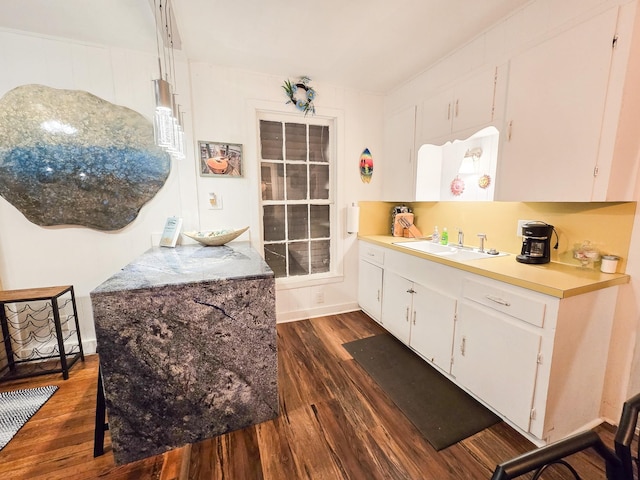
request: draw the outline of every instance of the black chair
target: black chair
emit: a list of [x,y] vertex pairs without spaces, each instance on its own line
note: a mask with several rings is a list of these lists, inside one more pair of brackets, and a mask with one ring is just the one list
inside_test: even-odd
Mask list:
[[636,457],[633,457],[631,448],[634,436],[640,410],[640,393],[627,400],[624,404],[619,424],[614,441],[616,454],[620,458],[624,472],[624,479],[634,480],[634,463],[635,465],[635,471],[638,472],[640,468],[640,446],[639,444]]
[[596,432],[591,429],[565,438],[521,455],[497,465],[491,480],[510,480],[531,472],[535,472],[531,480],[538,480],[546,469],[553,465],[566,468],[576,480],[582,480],[574,468],[564,458],[592,447],[603,459],[605,463],[607,480],[633,480],[633,477],[626,477],[620,460],[614,451],[607,447]]
[[521,455],[497,465],[491,480],[510,480],[526,473],[535,472],[531,480],[537,480],[550,465],[559,465],[570,471],[577,480],[582,479],[574,468],[564,459],[568,456],[591,447],[605,460],[606,476],[607,480],[633,480],[640,477],[640,444],[635,458],[631,450],[640,411],[640,394],[636,394],[624,403],[621,416],[614,440],[615,452],[606,446],[595,431],[591,430],[574,435]]

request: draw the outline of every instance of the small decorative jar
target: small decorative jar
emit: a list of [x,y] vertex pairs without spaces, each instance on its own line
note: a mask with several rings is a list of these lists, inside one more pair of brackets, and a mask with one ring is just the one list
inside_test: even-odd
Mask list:
[[601,263],[601,272],[606,273],[616,273],[619,259],[619,257],[612,255],[603,255]]

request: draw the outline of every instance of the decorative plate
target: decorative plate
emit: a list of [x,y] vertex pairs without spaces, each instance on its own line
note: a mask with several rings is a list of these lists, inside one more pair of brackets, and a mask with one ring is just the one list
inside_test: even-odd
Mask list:
[[188,232],[183,232],[184,235],[195,240],[201,244],[207,246],[221,246],[235,239],[250,228],[246,227],[238,230],[223,229],[219,230],[198,232],[194,231]]
[[478,181],[478,186],[483,189],[484,189],[488,188],[491,183],[491,178],[488,174],[484,174],[486,175],[481,176]]
[[450,190],[451,192],[454,196],[458,196],[462,194],[463,193],[465,188],[465,184],[463,180],[458,176],[456,176],[452,181],[450,186]]

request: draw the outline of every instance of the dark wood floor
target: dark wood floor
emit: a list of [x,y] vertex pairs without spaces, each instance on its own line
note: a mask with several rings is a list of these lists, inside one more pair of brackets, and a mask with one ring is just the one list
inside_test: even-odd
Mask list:
[[[114,466],[108,433],[106,437],[106,454],[93,459],[93,436],[98,360],[95,354],[73,367],[69,381],[63,381],[58,374],[0,383],[0,391],[54,384],[61,387],[0,453],[0,478],[16,480],[95,479],[141,480],[146,479],[214,479],[237,480],[265,479],[276,480],[311,479],[425,479],[430,480],[489,479],[496,464],[534,447],[503,422],[437,453],[342,347],[343,343],[380,333],[383,329],[361,312],[350,313],[278,325],[279,371],[281,415],[275,420],[120,467]],[[578,454],[574,462],[585,480],[604,478],[602,466],[594,454]],[[612,445],[613,427],[605,426],[599,431],[607,443]],[[571,478],[561,474],[547,478]]]

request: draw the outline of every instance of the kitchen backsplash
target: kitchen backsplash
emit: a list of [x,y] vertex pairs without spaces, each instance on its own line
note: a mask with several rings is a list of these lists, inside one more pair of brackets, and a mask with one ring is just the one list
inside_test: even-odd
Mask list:
[[[626,266],[636,206],[636,202],[563,203],[479,202],[409,202],[404,204],[413,210],[416,225],[423,235],[430,235],[436,225],[441,232],[444,227],[448,229],[450,241],[457,242],[457,231],[460,227],[464,233],[466,245],[477,246],[479,232],[487,235],[486,247],[519,254],[523,240],[518,235],[518,220],[539,220],[555,226],[559,242],[558,250],[552,250],[551,260],[557,262],[579,264],[573,257],[573,246],[588,241],[604,254],[618,255],[621,259],[618,271],[623,273]],[[360,218],[359,235],[390,235],[392,208],[397,202],[359,202]],[[556,242],[553,236],[552,245]]]

